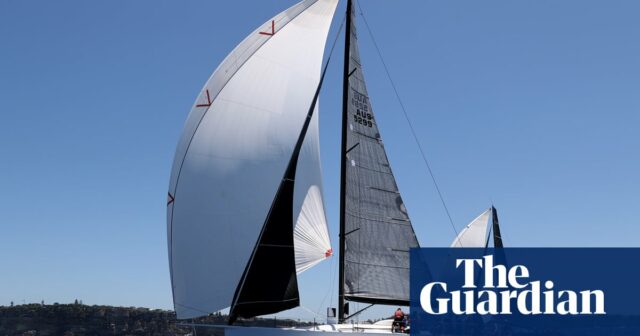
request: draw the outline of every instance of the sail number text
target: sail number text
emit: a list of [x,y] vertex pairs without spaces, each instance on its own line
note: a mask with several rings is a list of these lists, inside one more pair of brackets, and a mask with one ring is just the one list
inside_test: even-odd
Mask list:
[[372,127],[373,125],[373,117],[369,110],[368,97],[354,90],[353,91],[352,104],[355,108],[356,112],[353,116],[354,122],[365,126]]

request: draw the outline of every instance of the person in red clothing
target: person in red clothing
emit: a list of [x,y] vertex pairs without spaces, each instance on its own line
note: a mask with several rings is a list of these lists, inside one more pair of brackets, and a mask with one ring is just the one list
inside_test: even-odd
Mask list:
[[394,314],[394,320],[393,324],[396,326],[399,326],[400,332],[404,332],[405,324],[405,315],[401,308],[398,308]]

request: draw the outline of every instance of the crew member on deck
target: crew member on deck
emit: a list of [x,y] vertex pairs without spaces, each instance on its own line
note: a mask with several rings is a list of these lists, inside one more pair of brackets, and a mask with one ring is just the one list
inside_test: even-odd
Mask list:
[[398,308],[395,313],[394,316],[394,323],[397,323],[403,330],[405,326],[405,315],[401,308]]

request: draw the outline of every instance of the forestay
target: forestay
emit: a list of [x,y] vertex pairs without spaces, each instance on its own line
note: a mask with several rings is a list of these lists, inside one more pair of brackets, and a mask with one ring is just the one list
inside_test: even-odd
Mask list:
[[[324,48],[330,25],[338,0],[305,0],[264,23],[231,52],[209,79],[199,95],[189,115],[176,151],[170,180],[167,213],[169,259],[175,310],[179,319],[202,316],[230,306],[284,174],[319,81]],[[308,232],[308,226],[319,232],[327,232],[323,206],[319,162],[317,113],[315,112],[299,155],[293,202],[293,217],[291,223],[300,222],[299,231]],[[316,243],[323,258],[329,247],[323,233]],[[299,268],[303,269],[313,263],[302,257]],[[309,252],[308,239],[302,244],[294,244]]]

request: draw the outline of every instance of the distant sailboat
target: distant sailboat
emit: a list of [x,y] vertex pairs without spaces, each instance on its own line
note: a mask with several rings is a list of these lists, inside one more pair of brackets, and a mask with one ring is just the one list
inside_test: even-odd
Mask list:
[[[319,155],[318,98],[324,77],[322,62],[328,31],[339,0],[304,0],[271,19],[254,31],[231,52],[206,83],[190,112],[176,151],[170,180],[167,207],[168,250],[174,306],[178,319],[194,318],[229,308],[231,325],[238,317],[251,317],[285,311],[300,304],[297,275],[332,255],[324,207]],[[338,318],[341,323],[347,318],[346,301],[380,304],[409,305],[409,250],[419,245],[388,160],[368,95],[359,54],[352,1],[347,0],[343,86],[339,255],[339,297]],[[368,332],[390,328],[385,326],[367,328]]]
[[[497,210],[493,206],[486,210],[467,225],[457,236],[452,243],[451,247],[484,248],[489,247],[491,238],[493,238],[493,247],[498,248],[503,248],[503,243],[500,230]],[[491,225],[489,225],[489,220],[491,217]],[[488,230],[490,234],[486,234]]]

